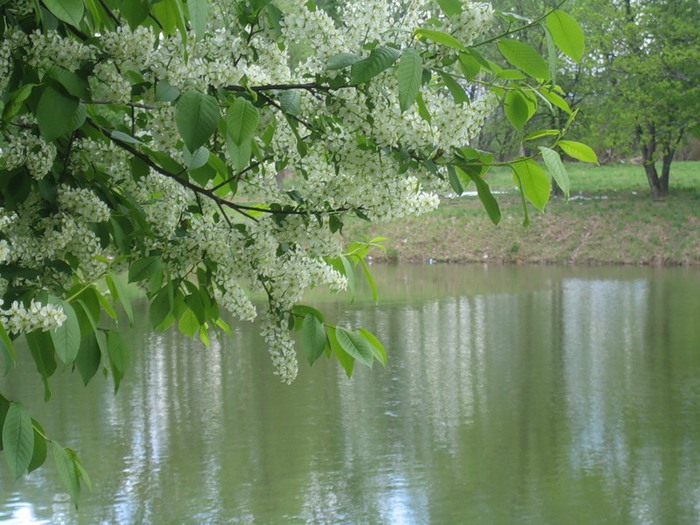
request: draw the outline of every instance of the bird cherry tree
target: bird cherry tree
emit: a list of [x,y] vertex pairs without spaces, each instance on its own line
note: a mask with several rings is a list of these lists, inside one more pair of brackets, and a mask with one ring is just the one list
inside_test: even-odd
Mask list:
[[[347,220],[383,221],[433,211],[442,199],[473,184],[490,218],[497,223],[501,213],[484,177],[495,157],[471,146],[487,114],[500,104],[515,127],[521,129],[539,107],[572,114],[553,78],[558,51],[579,57],[584,41],[572,17],[557,8],[534,20],[494,12],[489,4],[459,0],[369,0],[338,5],[333,17],[309,0],[0,0],[0,115],[0,351],[3,374],[13,373],[17,352],[30,352],[49,400],[51,376],[59,369],[76,369],[86,385],[99,370],[112,376],[116,391],[129,366],[130,351],[119,323],[131,323],[137,287],[148,300],[150,324],[159,331],[174,327],[207,345],[213,333],[231,331],[224,318],[238,322],[262,317],[261,332],[272,359],[272,371],[288,384],[299,372],[292,331],[299,330],[302,349],[310,364],[324,355],[335,358],[350,376],[355,364],[386,363],[386,352],[377,337],[362,328],[337,326],[302,301],[304,292],[321,284],[339,292],[353,286],[356,270],[374,285],[363,257],[381,240],[346,243],[341,234]],[[43,465],[50,449],[60,477],[76,505],[82,485],[90,481],[75,452],[51,437],[20,401],[0,393],[1,442],[11,474],[17,478]],[[569,181],[556,149],[585,150],[584,145],[565,139],[566,129],[541,131],[524,139],[542,141],[537,155],[509,162],[527,214],[526,200],[542,210],[549,197],[551,176],[567,191]],[[543,29],[552,43],[549,61],[510,35],[525,26]],[[510,23],[504,35],[488,36],[495,15]],[[483,48],[497,45],[502,63],[484,59]],[[268,299],[263,309],[250,298],[261,295]],[[292,174],[280,185],[281,173]]]

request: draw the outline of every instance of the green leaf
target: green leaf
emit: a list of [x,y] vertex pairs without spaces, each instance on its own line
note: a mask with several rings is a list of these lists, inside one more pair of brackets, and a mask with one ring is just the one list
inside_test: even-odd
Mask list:
[[514,171],[514,177],[516,177],[516,183],[520,182],[519,186],[525,196],[538,210],[543,211],[549,199],[551,188],[550,181],[541,166],[531,159],[517,160],[512,164]]
[[352,377],[355,359],[344,350],[339,343],[336,336],[336,327],[329,326],[327,330],[328,332],[329,342],[334,355],[344,369],[348,378]]
[[10,96],[9,100],[4,108],[2,112],[3,119],[9,121],[19,112],[25,101],[29,98],[34,88],[39,84],[25,84],[13,92]]
[[280,106],[283,112],[292,115],[299,115],[301,112],[301,95],[299,91],[295,90],[287,90],[281,92],[278,97],[279,98]]
[[87,385],[99,368],[101,360],[101,350],[95,333],[91,332],[82,337],[80,347],[75,362],[84,384]]
[[43,0],[44,4],[49,11],[60,20],[69,24],[75,27],[79,27],[81,21],[84,13],[83,0]]
[[554,129],[549,129],[547,130],[540,130],[532,133],[528,135],[523,139],[526,141],[535,140],[540,138],[554,136],[559,136],[561,133],[561,131]]
[[164,286],[154,298],[149,307],[149,319],[152,327],[159,330],[164,330],[174,322],[175,318],[172,312],[173,309],[172,292],[173,291]]
[[75,73],[58,66],[54,65],[47,71],[47,75],[57,81],[64,87],[68,94],[83,100],[90,100],[90,94],[88,81]]
[[367,281],[370,286],[375,304],[379,303],[379,298],[376,283],[373,277],[370,269],[364,258],[360,258],[359,262],[363,269],[365,277]]
[[155,92],[157,100],[163,102],[170,102],[176,100],[180,94],[179,90],[166,81],[162,80],[157,83]]
[[175,119],[178,130],[187,147],[191,151],[195,151],[207,141],[217,128],[219,117],[219,108],[217,100],[213,97],[196,91],[189,91],[180,97],[176,106]]
[[122,335],[118,332],[111,330],[107,336],[108,352],[113,376],[115,383],[115,392],[117,391],[129,365],[130,361],[130,351]]
[[149,5],[147,0],[126,0],[121,3],[120,12],[126,19],[131,29],[134,30],[144,22],[149,17]]
[[362,364],[371,368],[373,363],[374,355],[371,344],[365,338],[358,334],[347,330],[341,327],[336,327],[335,335],[338,343],[345,352]]
[[51,85],[48,85],[44,90],[39,101],[36,112],[36,116],[41,134],[46,141],[50,142],[68,133],[70,124],[79,107],[79,100],[76,98],[67,94]]
[[362,57],[356,54],[350,53],[342,53],[335,55],[329,59],[326,64],[326,70],[340,70],[352,65],[357,62],[361,61]]
[[243,98],[236,98],[229,108],[226,117],[226,126],[227,134],[233,142],[239,145],[249,141],[253,138],[259,122],[260,116],[259,111],[250,102]]
[[398,67],[398,77],[399,99],[400,108],[402,112],[410,108],[416,99],[421,87],[423,69],[421,56],[417,51],[411,48],[408,48],[403,51]]
[[430,40],[436,43],[460,50],[461,51],[467,51],[467,48],[453,36],[447,33],[438,30],[424,29],[416,29],[415,33],[416,37]]
[[149,256],[132,262],[129,268],[128,277],[128,282],[140,282],[148,279],[161,269],[161,262],[159,256]]
[[448,16],[456,16],[461,14],[463,9],[462,6],[462,2],[459,0],[437,0],[438,4],[444,13]]
[[580,161],[591,163],[598,164],[597,156],[594,150],[585,144],[578,142],[566,140],[560,140],[558,145],[566,154]]
[[196,36],[199,39],[203,38],[206,32],[209,13],[208,0],[187,0],[187,4],[189,13],[189,19]]
[[376,358],[385,367],[387,363],[387,355],[386,351],[384,347],[377,337],[373,334],[365,329],[359,328],[358,330],[360,333],[372,346],[375,360]]
[[584,34],[582,29],[573,17],[564,11],[559,10],[555,10],[547,16],[546,21],[547,26],[557,47],[574,61],[578,62],[582,59],[584,52]]
[[44,384],[45,393],[44,394],[44,400],[47,401],[51,398],[51,390],[47,379],[52,376],[57,367],[52,339],[48,332],[35,331],[24,335],[28,345],[33,359]]
[[459,59],[459,65],[462,72],[469,81],[473,81],[481,70],[482,66],[478,60],[470,54],[466,53],[461,53]]
[[106,281],[114,300],[118,300],[127,316],[130,324],[133,324],[134,317],[131,302],[132,295],[127,284],[122,281],[121,277],[110,271],[106,278]]
[[567,200],[569,199],[570,191],[570,180],[566,169],[561,160],[559,153],[552,149],[545,147],[540,147],[545,165],[556,182],[558,186],[562,189]]
[[34,435],[31,418],[27,410],[18,402],[11,403],[6,415],[2,430],[2,437],[5,457],[11,472],[15,479],[19,479],[27,470],[30,464],[33,452],[34,444]]
[[351,68],[351,82],[356,85],[367,82],[390,67],[399,59],[401,52],[397,49],[386,47],[379,47],[372,49],[368,57],[353,64]]
[[531,46],[517,40],[509,39],[503,39],[498,42],[498,47],[500,51],[509,63],[518,68],[533,78],[547,80],[551,79],[548,65],[541,55]]
[[29,473],[37,469],[45,462],[47,455],[47,445],[46,440],[43,435],[44,431],[39,422],[32,418],[31,420],[33,428],[34,443],[33,446],[32,457],[27,469]]
[[6,399],[3,395],[0,394],[0,451],[4,449],[2,438],[2,428],[4,425],[7,413],[10,407],[10,401]]
[[461,183],[461,181],[457,173],[455,168],[452,166],[448,166],[448,180],[452,188],[455,192],[458,197],[464,193],[464,189]]
[[15,352],[13,343],[2,324],[0,324],[0,355],[2,358],[3,365],[1,374],[4,376],[15,363]]
[[70,449],[62,447],[57,441],[52,441],[52,450],[59,477],[63,485],[68,492],[74,505],[77,509],[81,489],[80,484],[79,476],[74,463]]
[[73,362],[77,356],[81,340],[80,326],[75,312],[73,308],[68,302],[55,299],[50,302],[61,307],[66,317],[65,322],[58,328],[50,332],[51,339],[56,353],[64,364],[69,364]]
[[308,360],[312,365],[323,353],[327,343],[326,331],[322,322],[314,315],[310,313],[304,317],[302,325],[301,338],[303,348]]
[[425,103],[421,93],[418,93],[416,100],[419,115],[429,124],[433,123],[432,122],[432,118],[428,109]]
[[509,91],[506,95],[505,99],[504,110],[506,116],[509,121],[517,130],[521,130],[530,117],[530,110],[527,101],[521,92],[517,91]]
[[440,75],[443,81],[450,92],[455,102],[459,104],[464,103],[469,103],[469,98],[464,89],[452,76],[444,72],[441,72]]
[[567,114],[571,115],[572,111],[567,101],[558,94],[553,91],[545,90],[539,91],[550,103],[566,112]]
[[178,325],[178,329],[184,334],[191,338],[196,334],[197,334],[201,326],[196,314],[193,310],[188,308],[183,314],[180,318]]
[[461,166],[464,171],[475,183],[479,198],[488,214],[490,219],[494,224],[498,224],[501,218],[501,214],[499,206],[488,185],[480,175],[468,166]]

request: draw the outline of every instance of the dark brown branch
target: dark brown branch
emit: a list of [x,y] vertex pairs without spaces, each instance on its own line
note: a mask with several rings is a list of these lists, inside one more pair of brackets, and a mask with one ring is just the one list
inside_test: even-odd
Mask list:
[[[115,144],[143,162],[158,173],[175,181],[182,186],[191,190],[197,195],[201,195],[206,197],[218,205],[229,208],[253,220],[257,220],[246,211],[271,214],[272,215],[303,215],[328,214],[337,214],[351,210],[346,207],[334,209],[314,211],[294,209],[276,210],[254,206],[249,206],[232,202],[215,194],[213,190],[201,187],[167,170],[156,163],[148,156],[125,142],[113,137],[109,130],[99,125],[88,119],[87,121],[90,126],[101,132],[104,136],[108,138]],[[186,171],[185,167],[182,172]]]
[[98,0],[98,1],[101,6],[106,12],[109,17],[110,18],[115,22],[117,26],[121,26],[123,24],[122,23],[119,19],[112,11],[109,7],[104,1],[105,0]]

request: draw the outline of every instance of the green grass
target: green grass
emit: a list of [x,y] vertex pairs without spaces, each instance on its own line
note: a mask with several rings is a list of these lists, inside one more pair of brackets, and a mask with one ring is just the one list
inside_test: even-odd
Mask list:
[[[464,197],[444,202],[438,211],[416,218],[410,218],[383,225],[373,225],[359,220],[347,226],[345,232],[349,239],[358,239],[381,235],[389,238],[386,245],[392,260],[419,262],[429,260],[453,262],[556,263],[579,264],[653,264],[657,265],[700,264],[700,162],[675,162],[672,167],[670,196],[663,202],[652,202],[643,167],[634,165],[594,166],[571,164],[567,166],[571,182],[571,201],[553,197],[543,215],[530,206],[530,227],[523,228],[523,212],[519,197],[512,191],[514,187],[509,171],[500,169],[488,174],[488,181],[493,190],[509,191],[497,197],[503,214],[499,226],[492,225],[476,197]],[[377,251],[374,256],[381,259],[385,254]]]

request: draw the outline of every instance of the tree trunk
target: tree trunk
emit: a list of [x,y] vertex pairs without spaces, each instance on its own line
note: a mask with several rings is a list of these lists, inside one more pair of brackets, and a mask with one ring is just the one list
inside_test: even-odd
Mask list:
[[[656,137],[655,126],[652,124],[647,127],[646,133],[641,126],[637,128],[637,132],[640,142],[644,168],[651,191],[653,200],[662,200],[668,195],[668,172],[665,182],[665,187],[663,181],[663,174],[660,178],[655,164],[657,144]],[[669,169],[670,167],[670,159],[669,161]]]

